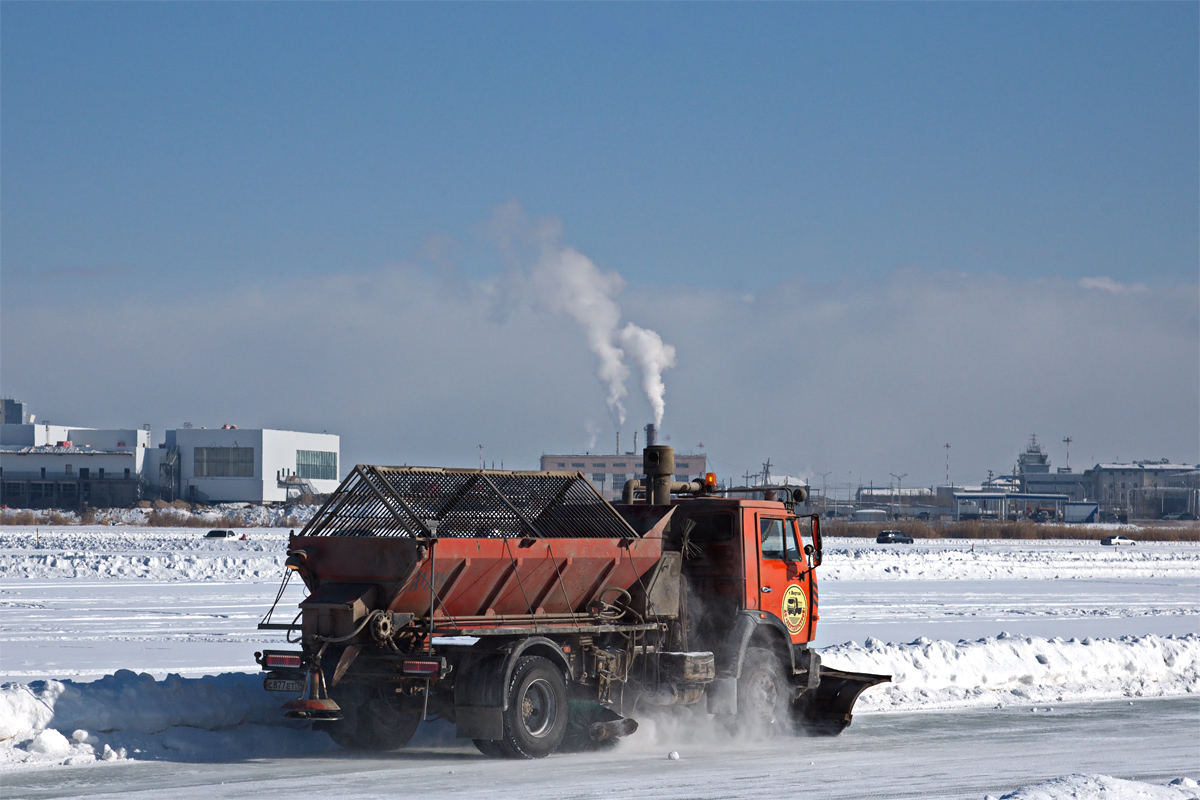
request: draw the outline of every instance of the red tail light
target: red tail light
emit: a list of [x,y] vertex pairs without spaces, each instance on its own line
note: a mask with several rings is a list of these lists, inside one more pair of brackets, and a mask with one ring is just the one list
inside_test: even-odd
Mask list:
[[429,661],[407,660],[403,662],[402,671],[406,674],[426,676],[437,676],[440,670],[440,661]]
[[270,654],[265,657],[265,666],[269,668],[300,668],[302,664],[301,656],[296,655]]

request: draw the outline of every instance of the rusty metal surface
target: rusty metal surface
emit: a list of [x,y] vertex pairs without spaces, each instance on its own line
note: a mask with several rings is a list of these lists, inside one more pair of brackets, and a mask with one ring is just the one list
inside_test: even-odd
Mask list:
[[[588,605],[611,587],[630,590],[646,579],[662,556],[661,524],[639,539],[543,539],[449,538],[436,541],[436,564],[433,572],[435,616],[439,625],[444,617],[500,617],[531,614],[588,614]],[[328,583],[374,583],[383,589],[380,606],[391,612],[409,612],[424,618],[429,612],[429,583],[431,560],[428,546],[415,539],[396,537],[300,536],[292,537],[290,548],[308,550],[309,589]]]
[[635,539],[639,536],[580,473],[565,472],[427,468],[357,465],[302,532],[301,536],[518,539],[595,538]]

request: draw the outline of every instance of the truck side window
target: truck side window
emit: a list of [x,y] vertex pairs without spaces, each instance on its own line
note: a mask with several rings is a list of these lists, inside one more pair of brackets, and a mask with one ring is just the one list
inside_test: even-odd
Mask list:
[[760,519],[761,544],[762,559],[781,560],[785,559],[783,519]]

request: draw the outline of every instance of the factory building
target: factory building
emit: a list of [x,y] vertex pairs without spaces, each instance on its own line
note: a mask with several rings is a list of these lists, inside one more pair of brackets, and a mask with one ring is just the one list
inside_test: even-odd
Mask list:
[[[579,472],[584,474],[607,500],[619,500],[625,481],[633,479],[645,480],[645,476],[642,472],[642,457],[640,453],[628,452],[624,454],[557,454],[543,455],[540,462],[542,470]],[[675,481],[686,481],[703,477],[707,470],[707,458],[705,454],[685,453],[675,453]]]
[[95,429],[35,422],[22,403],[5,398],[3,405],[5,423],[0,425],[0,503],[9,507],[65,508],[129,506],[141,500],[155,498],[210,503],[243,501],[257,503],[282,502],[301,494],[327,494],[338,486],[340,463],[340,436],[269,429],[240,429],[230,425],[215,429],[186,427],[166,431],[164,441],[152,447],[149,426],[138,429]]

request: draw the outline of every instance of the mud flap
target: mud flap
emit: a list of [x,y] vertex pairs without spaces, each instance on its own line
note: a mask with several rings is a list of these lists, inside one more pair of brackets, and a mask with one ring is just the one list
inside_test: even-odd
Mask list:
[[851,724],[853,707],[859,695],[866,689],[878,684],[891,681],[891,676],[874,674],[845,672],[828,668],[822,665],[820,669],[820,681],[818,685],[802,693],[793,705],[794,719],[805,732],[828,735],[838,735]]

